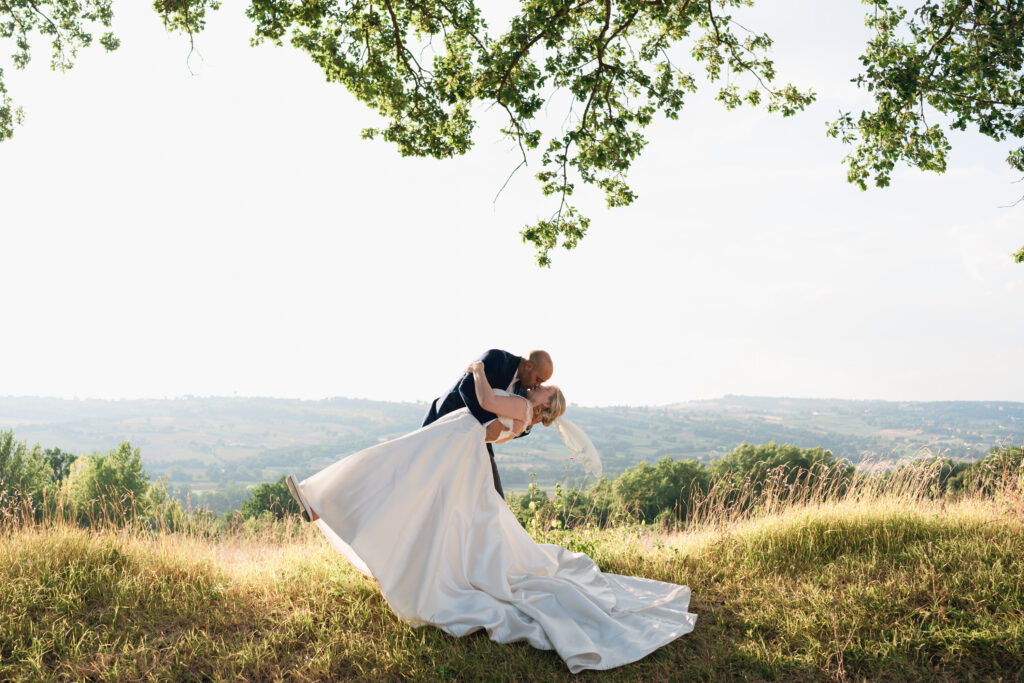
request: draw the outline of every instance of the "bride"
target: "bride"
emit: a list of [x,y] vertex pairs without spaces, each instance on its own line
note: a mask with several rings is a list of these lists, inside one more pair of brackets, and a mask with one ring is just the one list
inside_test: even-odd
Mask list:
[[555,545],[535,543],[494,489],[485,442],[506,442],[529,425],[558,423],[564,439],[578,428],[564,421],[565,398],[556,386],[541,386],[528,392],[527,399],[490,388],[480,362],[471,364],[479,405],[500,417],[485,428],[465,407],[411,433],[348,456],[299,483],[291,474],[286,480],[305,517],[314,520],[331,543],[361,572],[377,580],[384,598],[401,619],[414,626],[430,624],[458,637],[484,628],[492,640],[503,643],[525,640],[538,649],[555,649],[573,674],[586,669],[607,669],[635,661],[694,629],[696,615],[688,612],[690,588],[647,579],[603,573],[589,557]]

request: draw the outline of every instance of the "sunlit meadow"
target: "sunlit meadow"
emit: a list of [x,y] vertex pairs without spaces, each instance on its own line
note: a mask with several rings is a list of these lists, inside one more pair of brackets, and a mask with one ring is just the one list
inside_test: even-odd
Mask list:
[[[691,609],[699,615],[696,630],[637,663],[599,675],[617,680],[700,679],[797,680],[920,680],[931,679],[1020,680],[1024,646],[1024,502],[1020,471],[992,472],[984,482],[957,496],[935,496],[934,469],[923,463],[886,478],[862,470],[846,485],[829,486],[827,475],[764,483],[760,488],[719,482],[702,500],[689,502],[695,512],[685,524],[655,526],[625,519],[606,529],[584,524],[560,525],[545,516],[518,509],[538,541],[553,542],[590,554],[605,571],[688,584],[694,593]],[[205,680],[476,679],[546,680],[571,677],[557,655],[522,644],[498,645],[481,632],[458,640],[431,627],[413,628],[395,618],[372,581],[356,572],[324,541],[317,529],[296,518],[218,521],[196,515],[170,522],[126,520],[110,512],[87,528],[70,522],[56,501],[42,517],[9,505],[0,538],[0,673],[4,680],[135,680],[152,678]]]

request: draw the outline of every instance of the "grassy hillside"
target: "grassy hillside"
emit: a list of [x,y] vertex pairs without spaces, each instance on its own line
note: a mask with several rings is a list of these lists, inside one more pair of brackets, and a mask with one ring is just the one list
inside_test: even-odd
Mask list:
[[[958,679],[1023,680],[1024,640],[1024,505],[1018,488],[991,498],[944,503],[917,497],[849,497],[838,503],[783,507],[774,513],[671,532],[641,527],[542,532],[542,539],[589,552],[604,570],[688,584],[693,590],[692,610],[699,615],[696,630],[636,664],[612,671],[610,679],[893,680]],[[433,628],[412,629],[395,619],[372,582],[353,571],[326,545],[315,528],[293,521],[239,527],[212,539],[199,532],[89,531],[56,523],[4,528],[0,541],[0,679],[170,679],[331,680],[361,678],[568,680],[570,676],[558,656],[520,644],[498,646],[479,633],[457,640]]]

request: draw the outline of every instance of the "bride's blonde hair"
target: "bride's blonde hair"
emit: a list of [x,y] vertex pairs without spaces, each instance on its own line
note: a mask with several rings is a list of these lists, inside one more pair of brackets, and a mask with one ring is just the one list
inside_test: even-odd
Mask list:
[[551,398],[550,404],[548,408],[538,408],[535,414],[544,426],[551,426],[556,419],[564,414],[566,409],[566,401],[564,396],[560,389],[555,385],[555,391]]

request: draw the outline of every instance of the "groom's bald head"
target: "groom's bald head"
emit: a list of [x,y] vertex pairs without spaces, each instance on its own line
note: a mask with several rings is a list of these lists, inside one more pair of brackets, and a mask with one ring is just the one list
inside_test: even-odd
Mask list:
[[544,350],[534,350],[521,359],[519,370],[519,383],[525,388],[534,388],[549,380],[553,373],[553,365],[550,355]]

